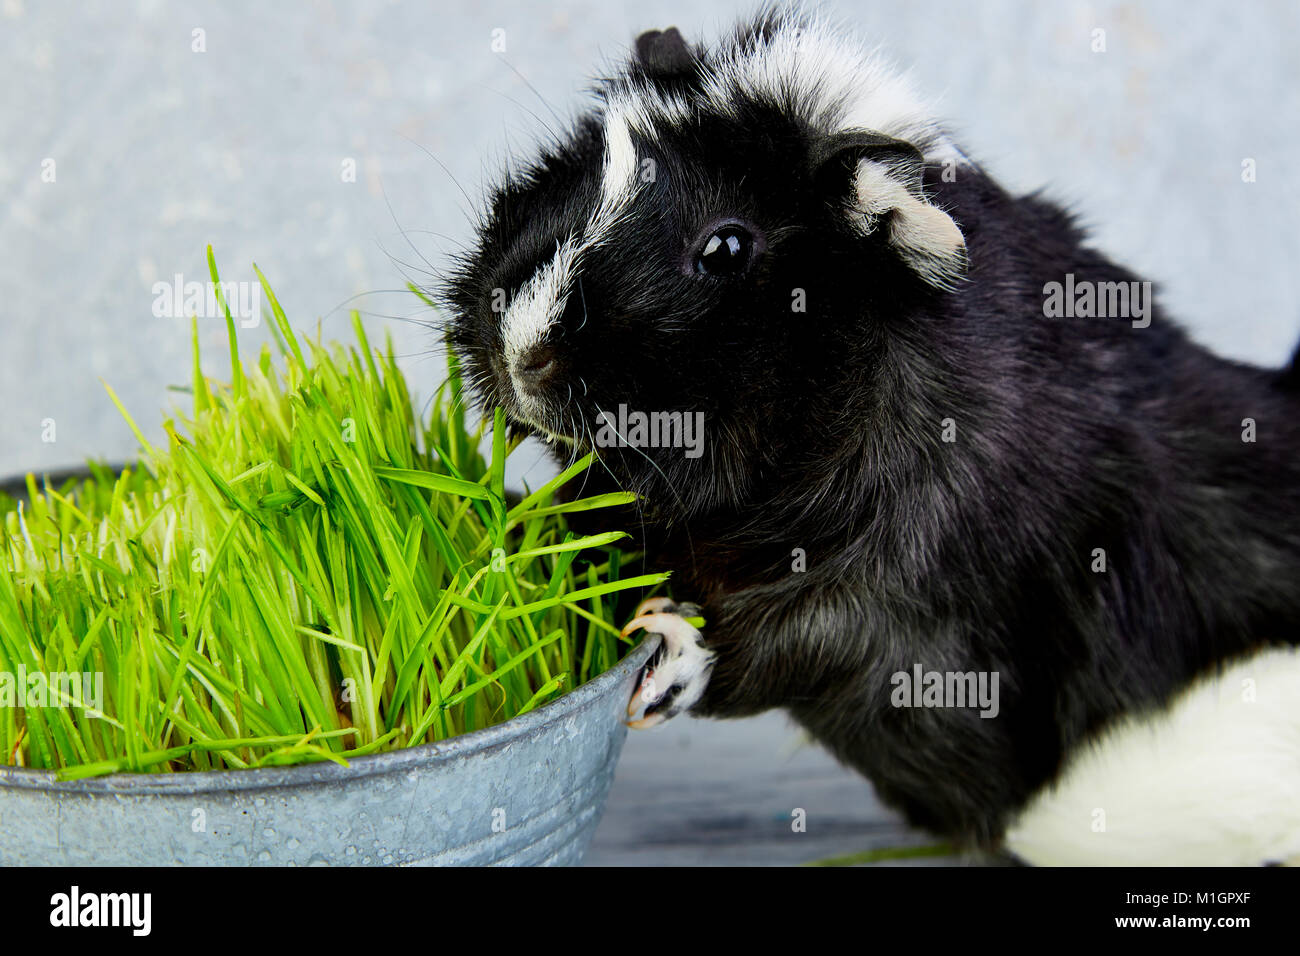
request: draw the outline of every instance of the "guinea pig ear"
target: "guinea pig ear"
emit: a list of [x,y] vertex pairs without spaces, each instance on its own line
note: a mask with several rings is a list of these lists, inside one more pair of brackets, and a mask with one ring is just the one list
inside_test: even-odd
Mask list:
[[811,158],[814,179],[824,194],[842,203],[853,228],[866,236],[881,228],[887,229],[887,239],[906,263],[927,283],[939,289],[950,289],[967,270],[966,241],[954,220],[926,197],[922,182],[925,165],[922,153],[909,143],[867,130],[848,130],[825,137],[814,146]]
[[697,55],[675,26],[663,31],[653,30],[642,33],[636,40],[636,60],[649,75],[659,77],[672,77],[694,72],[697,66]]

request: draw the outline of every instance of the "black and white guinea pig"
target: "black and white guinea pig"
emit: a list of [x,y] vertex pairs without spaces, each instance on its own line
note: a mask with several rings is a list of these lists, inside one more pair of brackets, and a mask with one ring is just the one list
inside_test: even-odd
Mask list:
[[[651,566],[673,570],[673,595],[702,608],[703,634],[687,621],[697,608],[652,600],[633,622],[666,639],[639,695],[646,726],[681,712],[727,718],[781,707],[911,821],[959,842],[1038,863],[1261,863],[1300,861],[1300,374],[1226,362],[1197,346],[1148,299],[1135,276],[1089,247],[1067,213],[1038,197],[1009,195],[961,151],[900,76],[817,17],[772,7],[711,49],[691,44],[674,29],[641,35],[625,68],[598,84],[598,105],[493,192],[474,248],[460,257],[443,294],[452,315],[451,340],[480,401],[554,443],[563,457],[595,449],[601,475],[642,497],[629,528],[642,530]],[[638,412],[664,423],[703,420],[697,453],[623,432]]]

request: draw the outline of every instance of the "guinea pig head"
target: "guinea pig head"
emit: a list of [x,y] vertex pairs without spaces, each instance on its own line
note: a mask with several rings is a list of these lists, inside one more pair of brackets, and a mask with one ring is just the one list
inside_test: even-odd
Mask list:
[[[598,105],[564,136],[506,175],[491,195],[473,248],[461,257],[444,294],[453,316],[451,339],[473,390],[484,407],[502,406],[512,421],[579,452],[593,449],[619,481],[656,503],[697,511],[734,501],[806,438],[808,397],[851,380],[855,388],[869,384],[878,324],[919,300],[951,288],[965,268],[965,246],[958,225],[928,198],[921,182],[926,163],[950,148],[896,75],[883,73],[834,31],[773,15],[709,50],[691,45],[674,29],[643,34],[627,67],[597,84]],[[704,442],[700,454],[621,433],[637,415],[703,415]]]

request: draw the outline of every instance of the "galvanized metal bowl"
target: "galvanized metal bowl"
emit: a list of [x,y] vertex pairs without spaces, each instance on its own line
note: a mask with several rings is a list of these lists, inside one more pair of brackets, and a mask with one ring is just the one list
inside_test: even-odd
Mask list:
[[[62,783],[51,772],[0,766],[0,865],[567,865],[581,861],[600,818],[626,734],[625,710],[639,672],[658,645],[658,636],[645,639],[612,669],[547,705],[505,723],[441,742],[351,760],[346,768],[330,762],[269,769],[112,775]],[[48,475],[52,484],[89,474],[77,467]],[[0,480],[0,489],[23,498],[23,478]]]
[[346,768],[330,762],[269,769],[112,775],[62,783],[50,772],[0,766],[0,865],[566,865],[580,862],[599,822],[626,734],[625,709],[637,676],[660,640],[650,636],[610,670],[554,702],[502,724],[437,743],[352,760]]

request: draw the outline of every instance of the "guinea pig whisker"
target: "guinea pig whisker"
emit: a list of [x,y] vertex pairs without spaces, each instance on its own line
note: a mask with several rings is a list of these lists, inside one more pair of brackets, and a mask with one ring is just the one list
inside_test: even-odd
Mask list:
[[[498,56],[498,60],[514,73],[550,114],[558,126],[564,126],[564,121],[531,81],[504,56]],[[559,138],[557,131],[530,110],[527,111],[533,114],[543,124],[552,137]]]
[[575,331],[575,333],[581,330],[587,322],[588,318],[588,314],[587,305],[585,299],[585,292],[583,288],[581,275],[577,282],[583,309],[583,317],[582,321]]
[[412,285],[418,287],[422,284],[416,281],[417,276],[412,276],[407,270],[411,270],[427,280],[431,280],[436,284],[445,281],[445,277],[428,271],[398,258],[386,249],[383,244],[376,242],[382,253],[399,269],[400,274]]
[[[422,144],[401,133],[397,134],[421,150],[438,165],[453,183],[471,209],[475,208],[474,202],[447,165],[426,147]],[[465,213],[472,226],[475,220],[466,211]]]
[[[584,417],[582,423],[586,442],[592,453],[594,462],[598,463],[610,478],[615,487],[622,487],[622,484],[602,456],[592,433],[592,426]],[[641,497],[638,495],[633,498],[632,505],[640,527],[640,541],[644,545],[646,538],[646,529],[647,525],[646,510]],[[648,568],[648,559],[643,550],[641,559],[643,570]],[[694,563],[694,553],[688,532],[687,539],[693,565]],[[583,488],[585,491],[585,479]]]
[[[436,279],[441,280],[441,276],[438,270],[416,246],[411,240],[409,235],[397,217],[387,194],[386,188],[381,179],[380,183],[381,193],[384,199],[386,206],[395,225],[410,248],[428,267],[430,275]],[[467,195],[465,200],[469,201]]]
[[394,294],[409,295],[409,289],[405,288],[396,288],[392,289],[385,289],[371,290],[354,294],[343,299],[331,309],[324,313],[325,317],[331,315],[354,300],[369,296],[381,294]]
[[[686,513],[687,509],[685,502],[677,491],[672,481],[663,469],[645,451],[628,441],[627,437],[619,433],[607,415],[606,423],[620,439],[624,447],[630,448],[645,459],[658,474],[662,477],[665,488],[673,494],[682,513]],[[689,545],[689,529],[687,529],[688,547]]]
[[545,119],[514,97],[500,90],[490,87],[484,86],[485,89],[502,97],[535,119],[547,132],[556,142],[560,138],[554,128],[547,123]]
[[[581,424],[582,445],[587,444],[588,426],[584,417],[574,417],[574,425]],[[584,472],[582,484],[576,497],[580,498],[584,496],[588,480],[590,479],[591,468],[589,467]],[[572,462],[576,462],[580,450],[579,443],[575,443],[574,454],[573,458],[568,467],[571,467]],[[599,457],[595,453],[593,447],[593,461],[599,461]]]

